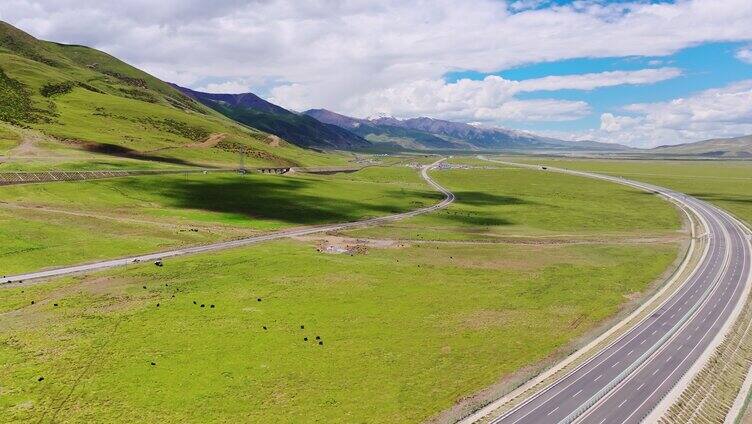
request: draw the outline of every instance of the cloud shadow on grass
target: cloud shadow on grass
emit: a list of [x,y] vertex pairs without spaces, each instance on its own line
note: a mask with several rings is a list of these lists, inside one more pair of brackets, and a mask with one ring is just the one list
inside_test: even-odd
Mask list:
[[[515,223],[500,216],[496,213],[477,210],[470,210],[454,209],[450,208],[442,214],[443,218],[465,225],[482,227],[511,225]],[[456,201],[458,205],[466,205],[475,207],[482,206],[528,205],[536,203],[518,197],[497,195],[491,193],[474,191],[455,191]]]
[[[170,179],[167,185],[163,180],[134,178],[120,181],[124,186],[134,190],[158,192],[165,197],[169,206],[186,209],[193,209],[246,216],[250,219],[264,219],[281,221],[296,225],[306,225],[326,223],[355,221],[365,218],[403,212],[405,208],[399,208],[395,205],[349,199],[345,196],[339,198],[324,194],[315,195],[312,189],[318,182],[301,178],[258,176],[223,175],[210,178]],[[437,203],[441,198],[441,194],[429,190],[406,190],[392,190],[378,194],[384,198],[408,197],[417,199],[408,208],[412,209]],[[325,188],[325,180],[321,188]],[[361,197],[374,197],[366,195]]]
[[130,149],[130,148],[114,144],[105,143],[85,142],[80,146],[88,152],[121,158],[125,158],[162,163],[188,166],[193,167],[201,165],[187,161],[181,159],[155,155]]
[[743,204],[752,204],[752,196],[730,195],[723,195],[711,193],[691,193],[690,195],[694,197],[709,201],[718,201]]

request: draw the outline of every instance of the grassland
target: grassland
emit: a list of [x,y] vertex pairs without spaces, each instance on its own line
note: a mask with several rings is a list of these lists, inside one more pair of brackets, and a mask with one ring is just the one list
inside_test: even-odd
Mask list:
[[[329,235],[169,260],[163,268],[143,265],[40,283],[0,287],[0,416],[4,421],[71,422],[415,422],[431,417],[459,399],[539,361],[565,353],[572,342],[638,300],[677,257],[680,221],[672,207],[655,197],[604,182],[516,169],[436,171],[437,180],[457,193],[458,202],[445,211],[382,228],[345,233],[370,240],[342,239]],[[426,163],[436,158],[419,156],[388,160],[395,166],[333,176],[177,175],[0,188],[0,275],[245,236],[292,226],[355,220],[418,208],[440,199],[406,163]],[[236,124],[181,95],[170,86],[106,54],[84,47],[42,42],[0,22],[0,121],[11,123],[0,134],[1,169],[83,169],[236,164],[241,153],[247,165],[334,165],[347,163],[349,156],[301,150],[259,131]],[[347,248],[330,250],[338,242]]]
[[626,298],[642,290],[672,262],[676,251],[674,245],[630,246],[409,245],[401,248],[373,249],[364,255],[328,255],[316,252],[315,245],[287,241],[251,248],[171,261],[162,269],[145,265],[98,275],[33,286],[0,289],[0,311],[5,311],[0,328],[1,415],[18,421],[111,422],[417,422],[447,408],[461,396],[470,393],[523,366],[542,359],[617,310]]
[[20,140],[20,136],[15,132],[8,128],[4,127],[0,124],[0,154],[3,154],[15,147],[18,146]]
[[614,175],[621,175],[625,177],[671,188],[713,203],[734,214],[752,225],[752,161],[666,161],[644,160],[580,160],[545,158],[510,158],[510,160],[525,161],[529,163],[544,163],[559,167],[597,172]]
[[436,202],[440,196],[423,183],[417,171],[403,168],[372,168],[353,174],[340,174],[329,176],[298,175],[276,176],[253,174],[242,176],[234,174],[176,175],[0,187],[0,237],[5,241],[0,248],[0,274],[12,274],[46,267],[167,249],[171,247],[230,239],[293,226],[350,221],[407,210]]
[[[651,196],[566,175],[550,181],[548,174],[500,170],[435,170],[434,175],[460,196],[449,213],[417,218],[369,235],[378,239],[345,239],[343,243],[359,247],[336,255],[323,248],[334,236],[275,242],[259,246],[167,261],[164,268],[142,265],[45,283],[0,289],[0,415],[19,421],[198,422],[414,422],[429,418],[465,396],[513,374],[521,368],[566,352],[568,345],[638,298],[676,260],[678,219],[671,206]],[[33,214],[57,209],[111,217],[63,235],[37,235],[32,240],[50,239],[49,246],[37,252],[17,248],[4,264],[29,268],[52,258],[68,261],[83,251],[114,254],[96,240],[130,239],[142,251],[151,246],[131,230],[111,226],[113,218],[138,220],[141,230],[155,240],[157,224],[179,223],[183,229],[200,228],[198,233],[167,229],[166,243],[176,244],[297,225],[382,214],[432,203],[439,199],[409,167],[400,165],[332,176],[250,176],[240,184],[237,176],[160,177],[3,188],[4,212],[18,218],[18,204]],[[88,239],[63,247],[71,236],[84,233]],[[29,218],[21,217],[0,228],[14,228]],[[37,228],[50,227],[50,217],[37,220]],[[538,238],[538,242],[513,240],[524,236]],[[31,228],[20,228],[17,235],[33,233]],[[427,242],[426,237],[458,242]],[[58,227],[76,225],[77,218]]]
[[619,237],[625,234],[656,234],[673,232],[681,225],[677,211],[667,206],[662,199],[624,186],[603,183],[592,179],[540,172],[511,167],[494,166],[495,169],[453,169],[434,171],[435,180],[453,190],[457,198],[457,202],[443,211],[376,228],[360,230],[353,234],[364,236],[402,237],[421,239],[496,239],[512,237]]

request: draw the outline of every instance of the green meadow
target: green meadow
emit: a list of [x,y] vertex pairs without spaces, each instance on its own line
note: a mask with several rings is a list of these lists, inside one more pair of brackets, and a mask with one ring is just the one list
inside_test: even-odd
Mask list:
[[[436,170],[431,175],[458,194],[458,202],[446,211],[411,219],[382,228],[344,232],[345,242],[359,247],[336,255],[321,249],[334,235],[273,242],[252,247],[168,260],[162,268],[144,264],[87,275],[0,289],[0,414],[16,421],[109,422],[155,421],[164,422],[415,422],[433,417],[459,400],[543,360],[566,354],[572,343],[643,295],[677,258],[680,221],[673,207],[657,198],[603,182],[524,171],[504,170]],[[66,264],[86,254],[90,259],[165,246],[208,241],[292,226],[357,219],[425,206],[442,198],[421,180],[417,171],[401,164],[330,176],[215,175],[148,177],[2,188],[5,238],[34,234],[23,241],[40,247],[17,246],[0,257],[5,266],[32,269],[55,260]],[[86,219],[51,210],[96,216]]]
[[376,249],[355,256],[320,254],[312,243],[281,241],[260,246],[167,261],[164,268],[145,265],[23,287],[0,289],[0,360],[0,414],[12,421],[105,422],[382,422],[405,423],[425,420],[467,395],[526,365],[542,360],[620,309],[626,299],[642,291],[673,262],[677,248],[670,243],[645,246],[607,245],[443,245],[413,244],[400,248]]
[[677,211],[660,198],[628,187],[591,179],[490,164],[496,169],[451,169],[434,171],[433,175],[438,182],[451,189],[457,197],[456,202],[448,208],[439,212],[375,228],[360,230],[354,234],[364,235],[426,239],[496,239],[508,237],[619,237],[624,235],[672,233],[680,227],[680,218]]
[[145,176],[102,180],[9,186],[0,187],[0,238],[5,241],[0,248],[0,274],[13,274],[48,267],[85,262],[235,238],[296,226],[351,221],[405,211],[437,202],[442,197],[424,184],[417,171],[405,167],[395,168],[374,167],[352,174],[321,175],[293,174],[283,176],[255,174],[240,175],[230,173]]
[[[617,175],[670,188],[713,203],[730,212],[748,223],[752,224],[752,161],[723,161],[701,160],[690,161],[666,160],[580,160],[545,158],[528,158],[523,161],[530,163],[543,163],[558,167],[596,172],[613,175]],[[511,161],[520,160],[516,158],[506,158]]]

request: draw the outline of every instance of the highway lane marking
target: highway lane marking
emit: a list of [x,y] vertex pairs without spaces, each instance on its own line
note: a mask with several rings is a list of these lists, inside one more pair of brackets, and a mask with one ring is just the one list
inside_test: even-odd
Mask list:
[[600,379],[602,375],[603,374],[599,374],[593,381],[594,382]]
[[545,415],[549,416],[557,410],[559,409],[559,406],[557,406]]
[[579,390],[571,396],[574,397],[575,397],[583,391],[583,389],[581,389]]
[[[567,386],[555,393],[541,404],[535,407],[513,422],[512,424],[515,424],[524,419],[535,410],[541,407],[565,391],[566,389],[589,373],[589,371],[568,384]],[[503,415],[497,418],[495,422],[509,416],[519,410],[527,404],[527,402],[522,404]],[[684,295],[684,293],[672,299],[669,303],[674,303],[670,305],[667,305],[667,309],[673,308]],[[702,275],[708,268],[708,263],[704,263],[696,272],[694,275]],[[600,361],[596,366],[602,364],[622,349],[624,348],[621,347]],[[648,330],[649,326],[631,336],[631,340],[636,340],[639,335]],[[698,283],[697,277],[693,277],[695,281],[690,283],[690,285],[694,285]],[[593,382],[597,381],[603,375],[601,374],[594,379]],[[547,392],[547,389],[539,393],[541,394]],[[652,336],[658,331],[654,330]],[[531,398],[531,401],[537,397],[538,396]],[[631,330],[627,335],[632,334]],[[553,386],[552,387],[556,386],[556,382]],[[558,382],[564,381],[563,379]]]
[[627,354],[627,356],[630,356],[633,352],[635,350],[630,350]]
[[644,344],[647,339],[646,337],[645,339],[643,339],[640,343],[640,345]]
[[[711,334],[711,330],[724,314],[724,311],[732,304],[733,292],[731,297],[727,299],[722,312],[717,315],[712,325],[701,336],[699,342],[692,346],[690,352],[686,355],[683,358],[678,365],[674,367],[664,381],[664,382],[669,380],[667,379],[674,375],[687,360],[694,351],[699,348],[702,341]],[[664,383],[662,383],[656,388],[650,394],[635,410],[627,419],[631,418],[641,407],[647,403],[654,394],[660,390]],[[733,293],[736,293],[744,283],[740,277],[741,276],[731,276],[731,280],[734,287]],[[727,269],[721,271],[722,276],[727,276],[728,267]]]
[[639,391],[645,384],[646,383],[643,383],[635,390]]
[[624,399],[618,406],[620,408],[630,399],[626,398],[628,399]]
[[618,365],[621,361],[619,361],[615,362],[615,363],[611,365],[611,369],[612,368]]
[[[695,269],[690,278],[688,289],[685,294],[690,290],[692,286],[703,288],[709,281],[702,281],[701,278],[707,278],[707,274],[711,272],[716,272],[711,267],[713,256],[717,264],[719,259],[723,259],[724,264],[728,263],[728,259],[726,255],[717,250],[718,245],[724,246],[723,239],[715,242],[710,241],[711,247],[705,250],[711,252],[709,260],[703,263],[703,265]],[[710,220],[709,232],[715,230],[720,226],[719,221],[713,221],[711,218],[715,217],[714,211],[706,209],[699,201],[694,200],[689,202],[682,202],[691,207],[698,208],[694,211],[699,214],[701,219],[707,213]],[[587,376],[590,372],[586,372],[578,377],[575,377],[575,381],[568,384],[557,392],[551,395],[545,403],[552,400],[577,381],[581,380]],[[673,296],[674,300],[668,301],[668,309],[678,306],[684,296],[684,305],[688,304],[687,295]],[[643,331],[638,331],[635,335],[631,330],[628,334],[633,333],[633,337],[622,338],[619,342],[627,342],[638,339],[636,338],[645,331],[649,331],[650,325],[642,326]],[[623,346],[613,350],[606,358],[597,362],[591,361],[586,361],[592,365],[597,366],[602,364],[607,360],[627,346]],[[689,198],[686,196],[682,197],[665,190],[664,195],[672,197],[676,200],[684,198]],[[573,373],[563,378],[548,388],[552,388],[558,386],[561,381],[566,383],[566,379],[576,374]],[[628,184],[640,188],[650,187],[644,185]],[[710,240],[718,240],[718,238],[709,233]],[[550,393],[547,388],[538,393]],[[532,411],[527,413],[517,421],[529,415]],[[524,402],[521,406],[528,405],[528,402]],[[532,396],[531,401],[537,397],[539,396]],[[714,277],[711,282],[717,281]],[[498,418],[503,420],[504,416]],[[543,405],[533,408],[536,409]],[[654,330],[653,334],[658,331]],[[601,356],[596,354],[596,357]],[[519,408],[514,409],[519,411]],[[601,377],[599,375],[597,379]],[[504,415],[509,416],[509,414]]]
[[657,368],[652,374],[653,376],[657,374],[660,370],[660,368]]

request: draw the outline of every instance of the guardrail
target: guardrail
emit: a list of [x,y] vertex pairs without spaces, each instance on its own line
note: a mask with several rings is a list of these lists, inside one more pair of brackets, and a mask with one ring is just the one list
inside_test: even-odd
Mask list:
[[342,172],[356,172],[363,168],[357,167],[252,167],[241,170],[228,168],[194,168],[147,170],[111,170],[79,171],[55,170],[35,172],[0,172],[0,186],[63,181],[77,181],[112,178],[136,176],[178,174],[200,174],[226,172],[260,173],[269,174],[284,174],[292,171],[297,172],[321,174],[328,174]]
[[55,170],[36,172],[0,172],[0,185],[7,185],[63,181],[76,181],[134,176],[149,175],[174,174],[225,172],[232,171],[227,169],[205,168],[192,168],[188,169],[152,170],[108,170],[86,171],[73,171]]

